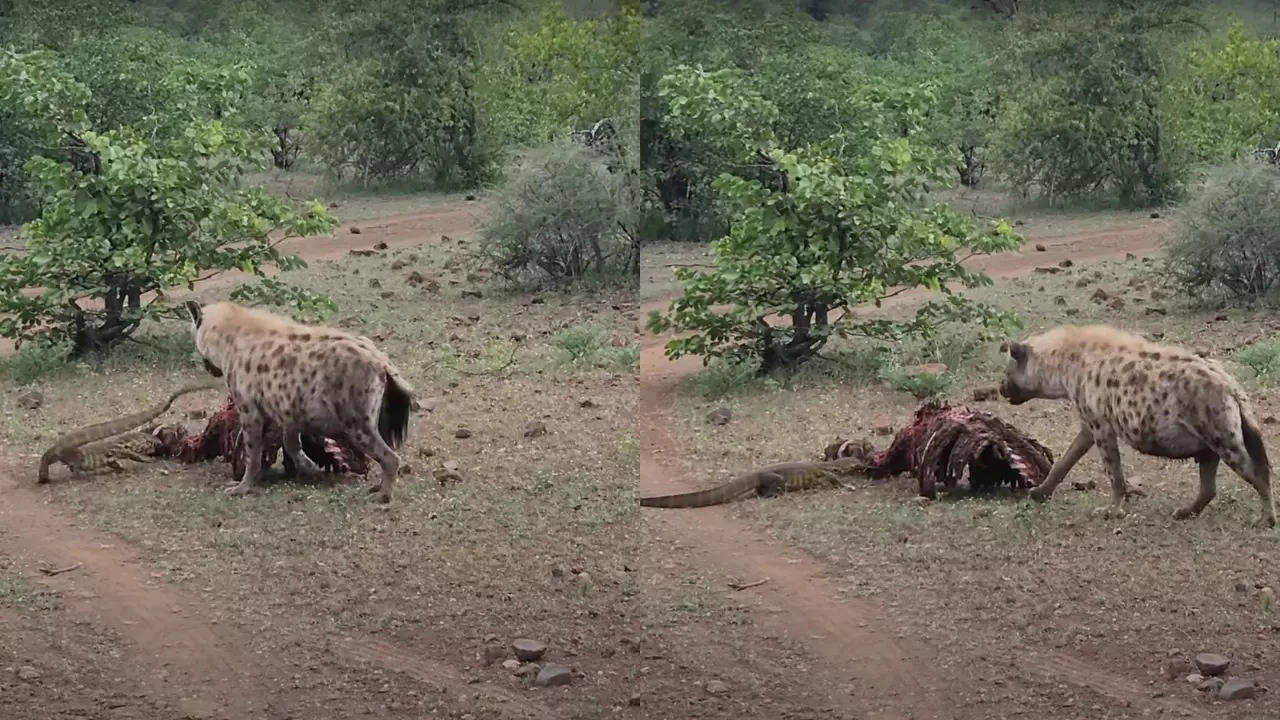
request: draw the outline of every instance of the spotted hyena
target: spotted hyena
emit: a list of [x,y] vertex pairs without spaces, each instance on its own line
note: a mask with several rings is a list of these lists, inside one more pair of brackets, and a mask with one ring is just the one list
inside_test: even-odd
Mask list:
[[1119,454],[1120,440],[1144,454],[1175,459],[1195,458],[1199,468],[1200,492],[1190,504],[1177,510],[1173,517],[1182,519],[1198,515],[1216,494],[1216,475],[1220,459],[1254,487],[1262,501],[1261,525],[1275,526],[1274,504],[1271,495],[1269,462],[1259,429],[1244,390],[1218,363],[1181,348],[1159,345],[1109,326],[1090,326],[1060,326],[1007,346],[1010,358],[1000,393],[1015,405],[1037,398],[1071,400],[1082,425],[1072,445],[1055,463],[1045,480],[1030,492],[1035,500],[1044,502],[1079,459],[1096,443],[1113,490],[1108,514],[1123,514],[1122,503],[1128,493]]
[[407,432],[409,414],[416,406],[412,389],[389,360],[369,339],[331,328],[299,324],[271,313],[225,301],[204,306],[188,301],[197,347],[209,372],[216,377],[224,377],[237,410],[246,454],[246,467],[239,483],[226,489],[229,494],[242,495],[255,489],[260,474],[264,428],[269,419],[283,430],[282,446],[300,473],[314,473],[320,470],[301,450],[300,435],[345,436],[355,448],[380,464],[382,480],[368,491],[380,502],[389,502],[400,462],[396,452]]

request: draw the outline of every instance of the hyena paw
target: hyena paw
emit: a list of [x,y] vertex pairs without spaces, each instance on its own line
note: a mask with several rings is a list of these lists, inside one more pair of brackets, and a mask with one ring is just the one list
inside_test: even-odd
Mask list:
[[1274,516],[1269,515],[1265,515],[1253,523],[1254,528],[1265,529],[1276,527],[1276,520]]
[[1186,507],[1175,509],[1172,517],[1176,520],[1185,520],[1194,517],[1198,514],[1194,509]]
[[1040,486],[1032,487],[1028,492],[1028,496],[1034,501],[1038,503],[1042,503],[1046,502],[1050,494]]
[[231,496],[244,496],[250,494],[253,490],[252,486],[242,482],[225,488],[226,493]]

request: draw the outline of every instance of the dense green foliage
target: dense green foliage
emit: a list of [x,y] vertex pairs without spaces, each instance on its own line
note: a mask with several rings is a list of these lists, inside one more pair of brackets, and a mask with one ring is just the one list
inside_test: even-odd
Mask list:
[[1235,301],[1249,301],[1273,293],[1280,285],[1280,170],[1258,159],[1246,159],[1214,171],[1180,211],[1168,245],[1167,269],[1172,280],[1191,295],[1221,294]]

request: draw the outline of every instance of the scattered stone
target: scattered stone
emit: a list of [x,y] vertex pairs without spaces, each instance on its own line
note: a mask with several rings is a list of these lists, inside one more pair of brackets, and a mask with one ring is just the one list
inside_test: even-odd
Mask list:
[[592,408],[597,407],[597,403],[590,399],[582,399],[579,403],[579,408]]
[[1145,309],[1145,314],[1150,315],[1156,315],[1163,316],[1167,315],[1167,311],[1164,307],[1156,306],[1152,306]]
[[1213,653],[1201,653],[1195,656],[1195,663],[1201,674],[1208,676],[1214,676],[1221,675],[1228,668],[1230,661],[1227,657]]
[[1162,300],[1167,296],[1166,293],[1158,289],[1152,289],[1150,293],[1151,300]]
[[521,667],[521,663],[515,659],[507,659],[502,662],[501,666],[508,671],[515,672]]
[[1019,219],[1020,220],[1015,220],[1014,225],[1017,226],[1022,226],[1025,224],[1024,221]]
[[426,279],[421,273],[415,270],[410,273],[406,276],[406,283],[412,286],[422,285]]
[[892,425],[884,424],[876,426],[873,430],[874,434],[882,436],[891,435],[896,431]]
[[990,386],[973,389],[972,398],[975,402],[979,402],[991,400],[998,396],[998,388]]
[[383,299],[391,299],[395,297],[395,292],[391,290],[385,290],[380,293],[380,297]]
[[1197,685],[1204,680],[1204,676],[1198,673],[1189,673],[1185,678],[1186,682]]
[[379,251],[383,251],[387,250],[389,246],[386,242],[379,242],[374,245],[374,249]]
[[537,640],[526,638],[519,638],[512,641],[511,646],[514,653],[517,659],[524,662],[533,662],[542,658],[547,649],[547,645]]
[[1064,259],[1059,262],[1059,267],[1064,268],[1068,268],[1073,267],[1074,263],[1071,259]]
[[1206,346],[1199,346],[1194,348],[1193,349],[1193,353],[1198,356],[1204,358],[1209,358],[1213,353],[1213,349]]
[[1068,308],[1064,311],[1067,316],[1072,316],[1076,315],[1080,312],[1078,308]]
[[1067,304],[1067,300],[1064,296],[1055,296],[1054,301],[1056,305],[1064,306]]
[[208,411],[204,409],[194,409],[187,412],[188,419],[197,420],[206,418],[208,414]]
[[357,235],[362,234],[361,228],[357,226],[351,226],[349,229],[349,233]]
[[1222,700],[1229,701],[1254,698],[1256,692],[1256,688],[1252,680],[1240,678],[1231,678],[1223,683],[1217,692],[1217,697]]
[[375,251],[368,249],[352,249],[348,251],[350,255],[357,256],[366,257],[376,255]]
[[[1072,482],[1072,488],[1077,491],[1090,491],[1097,488],[1097,484],[1094,479],[1084,480],[1085,481],[1078,480]],[[1187,670],[1190,669],[1188,665]]]
[[1134,253],[1130,252],[1125,252],[1125,261],[1131,261],[1137,259],[1137,257]]
[[546,435],[548,431],[544,422],[536,421],[529,425],[522,435],[526,438],[534,438]]
[[722,406],[715,409],[708,413],[706,417],[707,422],[714,425],[727,425],[732,419],[732,411],[727,407]]
[[1124,308],[1125,302],[1120,296],[1112,296],[1106,303],[1107,307],[1113,310],[1118,311]]
[[375,289],[381,288],[381,282],[376,278],[371,278],[368,282],[368,287]]
[[438,281],[434,279],[429,279],[422,285],[422,289],[430,293],[434,294],[439,292],[441,287]]
[[472,431],[464,426],[461,426],[456,429],[454,434],[455,438],[460,439],[464,439],[472,437]]
[[1034,247],[1037,252],[1045,252],[1047,249],[1045,245],[1040,243],[1036,243]]
[[709,680],[704,687],[707,693],[714,695],[723,695],[728,693],[729,689],[726,683],[719,680]]
[[42,677],[42,673],[34,667],[29,665],[23,665],[16,669],[16,675],[20,680],[27,681],[33,681]]
[[1157,211],[1152,211],[1150,214],[1150,218],[1155,219],[1161,218],[1161,214]]
[[1094,291],[1090,297],[1091,300],[1098,302],[1106,301],[1110,296],[1103,288],[1099,288]]
[[525,678],[526,677],[533,676],[540,672],[541,668],[537,663],[528,663],[520,666],[514,673],[517,677]]
[[29,410],[35,410],[42,406],[44,399],[43,394],[37,390],[31,390],[20,394],[17,398],[17,402],[20,407]]
[[638,693],[633,693],[628,699],[628,705],[632,707],[636,707],[640,706],[641,702],[641,695]]
[[482,292],[479,290],[463,290],[460,294],[461,297],[466,298],[470,297],[471,298],[480,299],[482,296]]
[[476,195],[472,194],[468,194],[464,197],[466,201],[474,201],[477,199]]
[[567,685],[572,681],[573,673],[571,668],[565,665],[549,663],[539,670],[534,680],[534,685],[542,687],[547,687],[563,685]]
[[1055,274],[1061,272],[1061,268],[1053,266],[1038,266],[1034,268],[1035,273],[1048,274]]
[[1075,282],[1075,287],[1079,288],[1083,288],[1088,286],[1092,281],[1088,278],[1082,277]]

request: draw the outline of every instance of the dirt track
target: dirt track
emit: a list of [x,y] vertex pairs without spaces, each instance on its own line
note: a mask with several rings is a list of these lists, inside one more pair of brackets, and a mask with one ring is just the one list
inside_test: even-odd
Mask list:
[[[155,579],[149,569],[116,539],[76,526],[49,506],[39,491],[16,486],[30,474],[15,468],[7,485],[0,485],[0,542],[35,581],[64,592],[71,616],[103,624],[118,632],[129,644],[127,661],[154,672],[140,672],[139,681],[147,694],[166,700],[188,717],[279,718],[320,701],[289,685],[290,662],[255,651],[259,638],[246,637],[217,622],[201,601]],[[947,702],[949,681],[930,676],[934,662],[929,649],[901,640],[872,604],[839,598],[825,566],[799,552],[769,543],[716,507],[695,512],[663,511],[643,514],[649,548],[684,548],[689,554],[679,556],[714,574],[745,580],[769,577],[769,583],[746,592],[756,597],[753,614],[759,626],[806,647],[819,662],[794,682],[813,698],[813,706],[837,709],[840,718],[952,718]],[[641,361],[641,492],[646,494],[685,487],[678,479],[690,474],[669,431],[674,393],[681,380],[699,367],[697,360],[669,363],[662,355],[662,338],[647,337]],[[292,240],[286,248],[310,260],[337,259],[353,248],[384,242],[391,246],[437,240],[443,235],[465,236],[474,228],[478,207],[462,203],[432,211],[346,224],[331,237]],[[334,644],[352,663],[372,663],[390,671],[430,678],[444,693],[482,695],[500,707],[500,717],[552,717],[551,713],[524,696],[510,698],[502,688],[472,683],[458,671],[418,658],[412,651],[365,638],[344,638]],[[1080,262],[1151,251],[1158,242],[1158,223],[1135,228],[1087,233],[1046,240],[1047,251],[983,259],[973,264],[998,275],[1013,275],[1069,257]],[[84,561],[82,570],[47,579],[36,572],[38,563],[58,564]],[[1049,670],[1071,679],[1070,663],[1059,662]],[[723,658],[726,672],[732,671],[735,659]],[[349,233],[349,225],[359,225],[361,234]],[[1088,682],[1088,668],[1075,672]],[[646,565],[664,559],[651,555]]]
[[[948,700],[973,680],[954,676],[940,677],[932,670],[940,666],[929,650],[901,638],[873,604],[839,597],[823,563],[798,551],[772,544],[734,519],[724,506],[694,510],[645,510],[642,520],[654,547],[692,547],[693,562],[732,578],[771,578],[767,584],[751,590],[758,598],[755,620],[771,630],[804,641],[819,662],[806,676],[808,690],[851,717],[914,720],[958,717]],[[663,354],[666,338],[648,335],[642,345],[640,414],[641,458],[640,495],[661,494],[691,489],[678,479],[695,474],[682,459],[680,448],[671,434],[674,395],[682,380],[702,367],[696,356],[670,361]],[[1016,276],[1069,259],[1080,264],[1149,253],[1159,248],[1161,222],[1150,222],[1136,226],[1031,240],[1021,252],[976,258],[968,265],[998,277]],[[1063,656],[1027,658],[1048,679],[1084,686],[1126,705],[1134,703],[1185,711],[1194,707],[1132,693],[1110,673],[1096,671],[1076,659]],[[670,298],[647,302],[641,312],[666,308]],[[1046,250],[1034,251],[1036,241]]]

